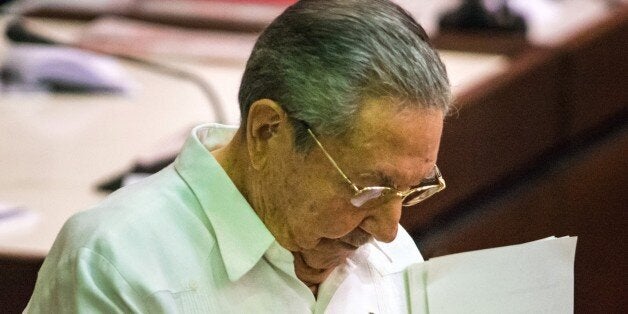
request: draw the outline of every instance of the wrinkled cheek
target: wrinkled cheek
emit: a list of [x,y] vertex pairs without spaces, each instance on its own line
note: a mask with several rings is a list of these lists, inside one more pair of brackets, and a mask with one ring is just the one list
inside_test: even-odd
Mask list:
[[345,200],[335,200],[328,209],[326,218],[329,225],[328,229],[329,233],[327,237],[337,239],[345,236],[357,228],[364,218],[364,214],[362,211],[358,211]]
[[356,228],[356,224],[353,222],[345,222],[338,220],[333,222],[333,226],[327,227],[324,235],[326,238],[335,239],[341,239],[345,237],[352,232]]
[[321,195],[309,199],[302,203],[300,207],[294,207],[294,215],[290,218],[300,228],[295,228],[295,232],[302,234],[302,236],[309,239],[314,238],[318,239],[323,238],[335,239],[340,238],[357,228],[362,219],[359,215],[355,213],[355,209],[351,208],[347,208],[347,200]]

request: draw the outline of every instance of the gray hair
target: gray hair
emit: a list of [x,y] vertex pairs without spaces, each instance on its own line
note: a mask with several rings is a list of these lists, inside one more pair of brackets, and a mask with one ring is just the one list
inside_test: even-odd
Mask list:
[[293,120],[295,128],[295,144],[298,151],[308,151],[312,143],[306,129],[310,127],[321,135],[340,136],[351,130],[360,107],[365,100],[386,97],[393,99],[404,106],[417,106],[421,108],[435,108],[447,113],[451,103],[450,87],[445,68],[436,51],[429,43],[422,27],[405,11],[397,5],[386,0],[302,0],[291,6],[271,23],[260,36],[247,63],[239,92],[242,126],[246,125],[249,108],[257,100],[266,98],[276,101]]

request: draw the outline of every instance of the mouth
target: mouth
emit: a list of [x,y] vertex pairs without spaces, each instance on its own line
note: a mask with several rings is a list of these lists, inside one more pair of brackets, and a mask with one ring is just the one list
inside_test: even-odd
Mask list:
[[339,240],[338,242],[342,247],[343,249],[353,251],[357,250],[360,246],[361,245],[357,245],[343,241],[344,240]]

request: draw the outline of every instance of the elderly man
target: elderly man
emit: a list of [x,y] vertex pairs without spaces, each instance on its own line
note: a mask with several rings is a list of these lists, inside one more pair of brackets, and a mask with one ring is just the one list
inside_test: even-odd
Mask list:
[[417,203],[445,187],[436,164],[444,117],[450,104],[450,90],[444,67],[419,25],[399,7],[385,0],[304,0],[290,7],[261,34],[246,67],[239,94],[242,123],[238,128],[212,124],[195,128],[174,164],[142,182],[116,192],[97,207],[74,216],[64,226],[42,268],[27,312],[102,312],[323,313],[407,312],[407,300],[403,271],[409,265],[423,260],[412,240],[398,224],[402,209]]

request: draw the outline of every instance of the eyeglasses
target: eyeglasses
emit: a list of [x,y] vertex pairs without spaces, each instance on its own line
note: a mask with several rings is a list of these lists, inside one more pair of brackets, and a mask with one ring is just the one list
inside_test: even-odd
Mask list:
[[415,205],[422,201],[443,190],[446,186],[445,182],[437,166],[435,165],[432,173],[421,184],[406,191],[400,191],[391,187],[376,186],[366,187],[360,187],[353,183],[345,174],[325,149],[312,131],[308,127],[307,131],[321,149],[326,156],[343,178],[351,187],[354,191],[354,194],[350,201],[353,206],[360,207],[370,201],[386,195],[392,194],[402,198],[402,206],[406,207]]

